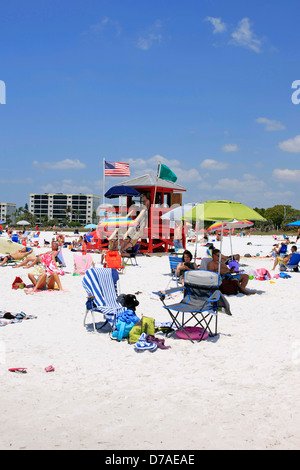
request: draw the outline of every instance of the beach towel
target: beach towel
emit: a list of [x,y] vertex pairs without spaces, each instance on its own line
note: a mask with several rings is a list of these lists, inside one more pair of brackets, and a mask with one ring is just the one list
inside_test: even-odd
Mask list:
[[36,319],[37,317],[32,315],[28,315],[23,312],[14,313],[3,310],[5,311],[0,311],[0,327],[5,326],[9,324],[18,323],[22,322],[24,320],[32,319]]
[[116,322],[116,328],[117,329],[112,332],[112,338],[118,339],[118,341],[122,341],[120,340],[128,337],[131,330],[134,326],[139,320],[139,319],[132,310],[126,310],[119,315]]
[[40,264],[36,264],[31,271],[31,275],[39,277],[46,272],[46,269],[44,265]]
[[152,335],[147,335],[146,337],[146,341],[153,344],[157,344],[157,347],[160,349],[169,349],[172,347],[170,346],[166,346],[165,343],[165,339],[156,337]]
[[50,253],[46,253],[42,255],[41,256],[41,262],[45,267],[45,271],[47,275],[50,275],[55,272],[59,274],[63,274],[63,272],[56,264],[53,258]]
[[73,275],[83,275],[89,269],[94,266],[94,263],[91,255],[88,253],[84,255],[80,253],[78,254],[74,254],[73,258],[74,260],[74,268]]
[[93,302],[95,306],[94,309],[104,314],[107,320],[112,327],[115,327],[116,318],[123,312],[128,310],[117,301],[117,296],[116,285],[119,278],[118,271],[114,269],[106,268],[92,268],[87,270],[82,281],[83,286],[89,296],[94,296]]
[[271,275],[270,274],[266,269],[262,268],[256,270],[255,277],[256,280],[267,280],[271,279]]

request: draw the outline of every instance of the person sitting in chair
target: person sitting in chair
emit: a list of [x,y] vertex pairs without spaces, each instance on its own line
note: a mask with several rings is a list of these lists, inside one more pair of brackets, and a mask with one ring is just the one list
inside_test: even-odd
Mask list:
[[291,253],[282,257],[281,256],[277,256],[274,262],[274,264],[272,270],[276,270],[275,269],[279,262],[283,263],[283,264],[287,265],[291,258],[292,254],[297,252],[297,246],[295,245],[294,244],[291,248]]
[[[237,283],[238,291],[246,295],[254,294],[258,291],[251,291],[245,288],[248,283],[250,277],[246,274],[238,273],[234,272],[236,267],[229,268],[221,259],[220,268],[220,274],[223,279],[228,279],[233,282]],[[207,270],[212,271],[218,273],[219,271],[219,267],[220,249],[213,249],[212,254],[212,261],[209,262],[207,266]]]
[[176,270],[176,274],[180,279],[183,286],[184,284],[184,273],[185,271],[199,269],[198,265],[191,261],[193,257],[191,252],[189,250],[185,250],[182,257],[182,263],[179,263]]
[[130,237],[129,236],[124,240],[120,240],[120,250],[121,256],[125,256],[128,254],[133,253],[134,247],[134,246]]

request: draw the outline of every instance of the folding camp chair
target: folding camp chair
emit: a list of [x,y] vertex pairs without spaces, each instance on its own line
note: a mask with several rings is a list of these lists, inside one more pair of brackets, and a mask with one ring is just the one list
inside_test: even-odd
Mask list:
[[203,270],[207,270],[208,263],[209,264],[212,260],[212,258],[210,257],[206,257],[208,258],[203,258],[201,259],[200,268],[198,269]]
[[117,316],[126,310],[117,300],[118,292],[118,284],[119,276],[116,269],[106,268],[92,268],[87,270],[82,280],[82,284],[86,291],[88,296],[86,303],[86,311],[84,319],[84,327],[86,324],[86,319],[89,312],[92,316],[94,331],[96,330],[95,319],[95,312],[101,312],[104,316],[104,322],[99,329],[108,323],[112,329],[114,329]]
[[[124,263],[127,263],[130,258],[130,260],[132,265],[137,265],[136,255],[137,255],[140,245],[141,244],[136,243],[134,247],[131,249],[126,250],[126,252],[123,256]],[[134,259],[134,264],[133,262]]]
[[280,272],[281,271],[292,271],[297,272],[299,271],[299,267],[298,266],[300,262],[300,253],[298,253],[294,252],[286,265],[283,261],[284,260],[279,261]]
[[179,280],[179,278],[176,273],[178,264],[180,264],[182,261],[182,254],[181,256],[175,255],[169,255],[169,261],[172,278],[176,283],[178,286]]
[[[201,270],[186,271],[184,277],[184,286],[171,289],[164,292],[154,292],[159,295],[161,300],[168,311],[172,320],[168,334],[173,334],[177,331],[182,331],[187,338],[194,342],[189,332],[189,326],[201,328],[201,332],[198,341],[201,341],[206,335],[213,336],[217,336],[217,330],[218,310],[222,309],[229,315],[231,315],[230,307],[228,302],[219,290],[220,279],[218,274],[214,272]],[[166,295],[183,290],[183,297],[180,302],[173,304],[166,304]],[[212,329],[213,320],[216,325]]]
[[282,243],[282,244],[279,251],[279,256],[285,255],[287,252],[287,248],[288,248],[286,244]]

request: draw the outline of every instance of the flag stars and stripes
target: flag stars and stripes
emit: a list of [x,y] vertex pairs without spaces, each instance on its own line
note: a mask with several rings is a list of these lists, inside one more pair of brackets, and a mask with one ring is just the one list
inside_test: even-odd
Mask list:
[[115,162],[111,162],[105,161],[105,176],[130,176],[129,163]]

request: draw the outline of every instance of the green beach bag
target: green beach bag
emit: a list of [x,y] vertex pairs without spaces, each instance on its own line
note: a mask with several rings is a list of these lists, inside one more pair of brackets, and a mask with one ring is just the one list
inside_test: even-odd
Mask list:
[[154,318],[147,317],[143,316],[133,327],[130,331],[129,333],[128,340],[129,344],[135,344],[139,339],[142,333],[146,333],[146,335],[154,335],[155,333],[155,322]]

